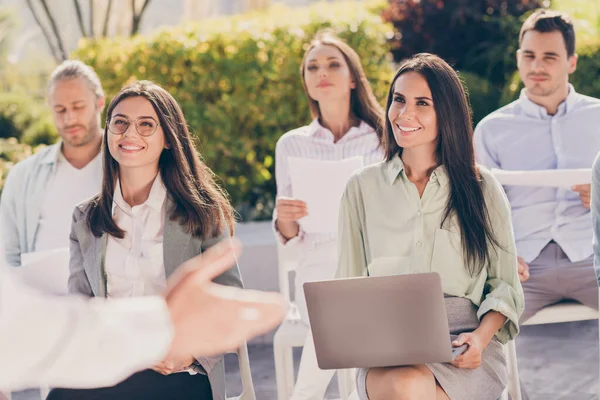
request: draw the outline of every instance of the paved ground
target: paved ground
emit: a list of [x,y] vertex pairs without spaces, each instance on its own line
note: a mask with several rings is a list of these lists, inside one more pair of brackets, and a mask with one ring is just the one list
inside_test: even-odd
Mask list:
[[[517,341],[520,375],[530,400],[591,400],[598,399],[599,358],[598,321],[579,322],[537,326],[522,326],[522,332]],[[252,345],[249,350],[256,395],[258,400],[277,400],[272,346],[262,345]],[[235,355],[228,355],[226,360],[228,375],[228,396],[241,394],[241,385]],[[327,399],[337,399],[337,385],[334,380],[327,393]],[[299,361],[299,350],[295,361]]]

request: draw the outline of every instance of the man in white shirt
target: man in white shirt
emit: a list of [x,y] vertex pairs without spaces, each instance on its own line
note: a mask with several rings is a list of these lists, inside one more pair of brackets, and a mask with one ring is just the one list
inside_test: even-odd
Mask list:
[[104,94],[97,75],[90,67],[78,61],[62,62],[52,73],[48,87],[48,103],[52,110],[53,120],[61,138],[60,142],[46,148],[14,166],[10,172],[3,190],[0,206],[0,220],[3,238],[2,245],[9,265],[21,266],[21,254],[68,247],[71,221],[75,205],[95,195],[100,190],[102,175],[102,163],[100,155],[102,136],[100,117],[105,103]]
[[191,354],[210,356],[233,350],[253,337],[271,330],[281,322],[286,312],[283,299],[279,294],[262,293],[214,284],[210,281],[229,269],[239,253],[240,247],[237,242],[227,240],[212,247],[203,254],[187,261],[169,278],[166,295],[107,300],[100,298],[86,299],[79,297],[53,297],[36,292],[18,282],[0,258],[0,367],[0,391],[43,385],[78,388],[86,388],[112,386],[135,372],[169,359]]
[[[76,205],[98,193],[100,189],[102,176],[102,161],[100,155],[102,136],[100,117],[105,104],[104,94],[98,76],[90,67],[78,61],[69,60],[64,62],[53,71],[48,86],[48,103],[51,108],[54,122],[61,139],[59,143],[46,148],[14,166],[7,178],[0,202],[0,223],[3,249],[9,266],[21,266],[21,256],[26,253],[39,252],[69,247],[69,236],[73,211]],[[40,394],[30,390],[25,393],[14,393],[11,400],[39,400]]]

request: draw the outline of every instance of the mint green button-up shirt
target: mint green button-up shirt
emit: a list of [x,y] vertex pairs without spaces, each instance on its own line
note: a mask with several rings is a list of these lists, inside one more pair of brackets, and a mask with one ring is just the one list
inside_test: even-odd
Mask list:
[[402,160],[398,156],[391,160],[372,165],[355,174],[349,181],[341,202],[339,222],[339,257],[337,278],[364,276],[383,276],[415,273],[438,272],[441,278],[443,291],[448,295],[469,298],[478,308],[478,318],[493,309],[507,317],[506,324],[495,334],[502,344],[518,335],[518,320],[524,308],[524,296],[517,272],[517,258],[511,220],[510,206],[502,187],[487,169],[480,168],[484,195],[494,235],[502,247],[490,250],[490,261],[479,275],[471,276],[465,267],[460,232],[456,216],[450,216],[441,228],[441,220],[450,192],[449,179],[443,166],[436,168],[429,179],[421,198],[415,185],[407,179]]

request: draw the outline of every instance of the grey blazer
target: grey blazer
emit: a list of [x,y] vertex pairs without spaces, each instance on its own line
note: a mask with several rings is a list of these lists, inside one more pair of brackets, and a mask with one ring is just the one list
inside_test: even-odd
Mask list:
[[[91,204],[89,200],[75,207],[73,215],[70,237],[70,274],[68,282],[69,292],[85,295],[91,297],[106,297],[106,284],[104,261],[106,251],[107,235],[100,237],[95,237],[89,228],[87,221],[87,214]],[[174,272],[179,265],[191,258],[200,254],[207,249],[220,241],[229,237],[228,228],[222,235],[204,241],[200,238],[194,237],[181,225],[176,221],[171,221],[168,217],[168,211],[164,223],[163,253],[165,272],[167,278]],[[208,374],[214,400],[225,400],[225,373],[223,356],[217,357],[198,357],[197,361]],[[229,270],[215,279],[216,283],[230,286],[243,287],[239,270],[237,264]],[[172,201],[167,196],[167,210],[171,210],[173,206]]]

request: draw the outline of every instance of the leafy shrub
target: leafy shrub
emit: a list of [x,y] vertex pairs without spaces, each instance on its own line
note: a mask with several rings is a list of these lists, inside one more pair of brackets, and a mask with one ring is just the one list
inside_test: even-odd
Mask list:
[[494,84],[504,84],[506,77],[506,71],[512,71],[516,68],[515,54],[521,23],[520,16],[529,11],[542,6],[542,0],[390,0],[389,5],[382,13],[383,18],[394,25],[395,34],[390,38],[394,60],[399,61],[419,52],[430,52],[440,56],[458,69],[476,73],[488,79]]
[[57,139],[58,135],[52,121],[50,112],[46,105],[28,95],[21,93],[4,93],[0,95],[0,138],[8,138],[13,137],[20,140],[23,139],[29,144],[33,145],[54,143]]
[[384,99],[392,76],[385,35],[389,30],[377,14],[370,12],[371,4],[361,5],[351,1],[332,4],[321,3],[304,9],[290,9],[278,6],[265,13],[225,18],[163,30],[152,37],[123,38],[84,42],[73,55],[94,68],[100,77],[108,97],[114,96],[123,85],[138,79],[149,79],[164,87],[179,101],[191,130],[199,140],[199,148],[206,162],[222,180],[243,219],[268,218],[272,211],[276,191],[274,176],[274,152],[277,139],[287,131],[309,123],[310,116],[299,73],[300,62],[307,45],[318,30],[328,28],[337,33],[357,51],[378,98]]
[[29,156],[34,152],[31,146],[25,144],[21,144],[14,138],[7,138],[9,139],[0,138],[0,195],[8,173],[13,165]]
[[499,100],[501,94],[497,87],[487,80],[473,73],[465,72],[460,72],[459,75],[467,92],[473,115],[473,126],[490,113],[494,111],[498,108]]

